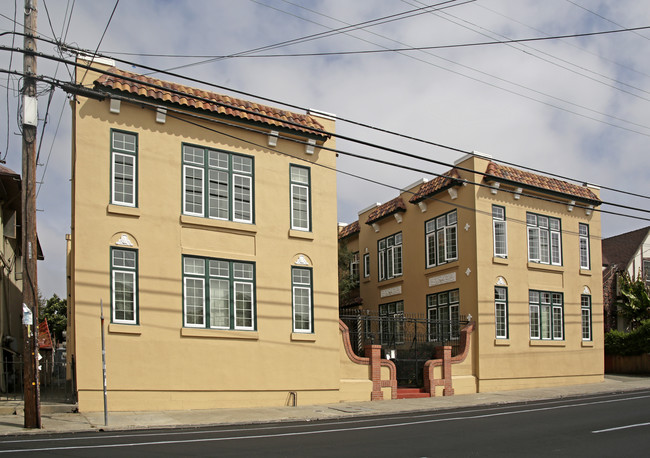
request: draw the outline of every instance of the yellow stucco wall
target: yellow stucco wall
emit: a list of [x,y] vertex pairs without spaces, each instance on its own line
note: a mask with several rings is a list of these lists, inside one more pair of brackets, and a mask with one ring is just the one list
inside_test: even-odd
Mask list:
[[[72,301],[79,410],[94,411],[103,409],[100,322],[100,300],[106,317],[106,357],[109,410],[142,410],[284,405],[291,402],[289,392],[297,392],[298,404],[340,401],[341,377],[354,378],[341,368],[341,340],[338,324],[337,261],[335,153],[316,147],[313,155],[306,154],[305,145],[280,138],[276,148],[266,148],[268,135],[170,113],[163,125],[155,121],[155,111],[122,100],[119,114],[109,112],[109,100],[99,101],[79,97],[73,105],[73,209],[71,245]],[[182,255],[255,262],[256,331],[241,331],[183,328]],[[182,146],[183,142],[254,157],[254,225],[182,215]],[[138,325],[111,324],[110,249],[125,234],[138,252]],[[138,134],[137,209],[110,204],[110,129],[118,129]],[[314,333],[292,333],[291,267],[302,257],[313,270]],[[311,167],[311,220],[313,229],[309,232],[290,231],[289,164]],[[345,399],[369,399],[368,381],[360,388],[346,389]],[[318,118],[328,131],[334,131],[334,121],[325,117]],[[217,131],[211,131],[173,118],[178,116]],[[90,71],[84,81],[93,81],[98,75]],[[335,147],[333,137],[325,145]]]

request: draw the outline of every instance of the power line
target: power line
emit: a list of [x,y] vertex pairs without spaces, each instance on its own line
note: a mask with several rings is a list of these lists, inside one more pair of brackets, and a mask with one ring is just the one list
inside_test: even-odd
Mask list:
[[[111,13],[106,25],[103,31],[98,44],[93,55],[96,55],[111,22],[114,14],[118,5],[120,0],[116,0],[116,2]],[[82,78],[81,79],[82,81],[85,77],[88,69],[86,69]]]

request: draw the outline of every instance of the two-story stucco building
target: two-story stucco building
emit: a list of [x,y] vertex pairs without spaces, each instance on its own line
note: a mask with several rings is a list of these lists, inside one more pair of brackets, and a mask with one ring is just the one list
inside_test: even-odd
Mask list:
[[[452,170],[429,181],[424,180],[404,188],[395,199],[360,211],[358,221],[340,229],[340,243],[355,253],[353,270],[359,274],[360,306],[383,317],[419,314],[429,321],[428,340],[440,341],[439,323],[469,315],[477,324],[472,336],[472,356],[453,369],[455,393],[491,391],[600,381],[603,377],[603,300],[601,272],[600,213],[593,209],[600,204],[597,188],[577,185],[496,163],[490,157],[476,153],[459,159]],[[447,335],[457,333],[452,326]]]

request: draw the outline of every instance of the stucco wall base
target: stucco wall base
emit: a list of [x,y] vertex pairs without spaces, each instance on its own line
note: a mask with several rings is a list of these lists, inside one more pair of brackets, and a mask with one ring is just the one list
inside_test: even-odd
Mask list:
[[[193,410],[201,410],[226,408],[273,407],[294,406],[294,398],[290,391],[242,392],[223,391],[215,392],[163,392],[131,391],[109,392],[107,396],[108,412],[134,411]],[[340,402],[341,391],[337,390],[298,391],[295,396],[298,406],[303,405],[324,404]],[[103,395],[101,391],[88,391],[78,390],[78,408],[82,413],[103,411]],[[358,389],[350,390],[348,385],[345,395],[351,398],[347,400],[370,401],[370,392],[366,385],[364,393],[365,397],[356,398],[362,394]]]
[[475,376],[469,375],[463,375],[461,376],[452,376],[452,384],[454,391],[454,395],[465,394],[474,394],[478,392],[478,382]]
[[[340,402],[357,401],[369,401],[372,390],[372,380],[348,379],[342,379],[340,386]],[[388,398],[384,392],[384,399],[390,399],[390,388],[388,388]]]
[[[595,375],[585,375],[557,377],[541,377],[513,379],[482,379],[478,380],[478,392],[489,392],[513,390],[551,387],[560,386],[582,384],[604,382],[604,374],[597,374]],[[456,388],[456,382],[454,379],[454,388]]]

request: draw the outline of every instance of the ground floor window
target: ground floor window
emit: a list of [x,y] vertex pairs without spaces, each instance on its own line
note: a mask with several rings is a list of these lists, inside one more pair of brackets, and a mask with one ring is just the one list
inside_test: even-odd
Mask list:
[[557,340],[563,340],[564,336],[563,293],[553,292],[530,290],[529,295],[530,335],[530,339]]
[[501,339],[508,339],[508,311],[507,288],[503,287],[495,287],[495,328],[496,338]]
[[255,267],[254,263],[218,259],[183,256],[183,304],[184,326],[191,327],[222,329],[254,330],[256,326],[255,293]]
[[591,306],[591,295],[581,295],[581,313],[582,335],[582,340],[588,341],[592,341],[592,329]]
[[429,341],[442,342],[459,338],[459,289],[453,290],[427,295],[427,317],[429,322],[428,329],[428,337]]
[[404,324],[403,320],[404,314],[404,307],[403,300],[379,305],[380,325],[381,345],[389,345],[400,344],[404,342]]
[[313,332],[313,303],[312,270],[309,268],[304,268],[292,267],[292,293],[293,315],[293,332],[309,333]]
[[111,248],[111,320],[113,323],[128,324],[137,324],[138,320],[137,311],[137,250],[131,249],[125,249]]

